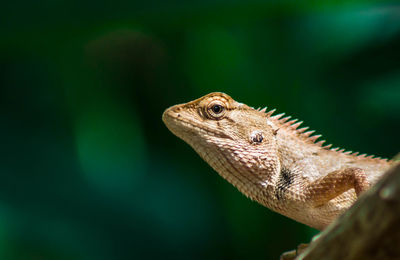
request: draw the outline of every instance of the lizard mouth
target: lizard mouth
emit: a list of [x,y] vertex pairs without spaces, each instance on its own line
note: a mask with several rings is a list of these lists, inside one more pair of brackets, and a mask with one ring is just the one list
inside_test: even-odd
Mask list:
[[193,136],[194,135],[205,134],[216,137],[232,139],[232,138],[221,131],[215,129],[211,129],[206,126],[200,126],[193,121],[189,119],[184,118],[180,113],[175,111],[176,106],[174,106],[169,108],[163,113],[162,118],[163,121],[169,130],[179,137],[181,138],[185,135],[189,134]]

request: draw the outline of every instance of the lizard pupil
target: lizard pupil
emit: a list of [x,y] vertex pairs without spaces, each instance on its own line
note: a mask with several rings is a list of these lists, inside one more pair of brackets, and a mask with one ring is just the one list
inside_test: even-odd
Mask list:
[[212,106],[212,111],[216,114],[218,114],[222,112],[223,108],[221,105],[216,105]]

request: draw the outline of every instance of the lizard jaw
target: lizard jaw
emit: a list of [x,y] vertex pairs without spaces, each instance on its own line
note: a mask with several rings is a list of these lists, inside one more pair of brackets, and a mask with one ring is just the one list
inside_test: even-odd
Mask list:
[[180,138],[186,141],[186,136],[189,135],[192,137],[201,133],[211,136],[215,136],[216,137],[232,139],[229,135],[215,129],[212,130],[205,126],[200,127],[195,123],[183,118],[179,113],[180,109],[180,105],[176,105],[169,108],[165,110],[162,116],[162,120],[170,131]]

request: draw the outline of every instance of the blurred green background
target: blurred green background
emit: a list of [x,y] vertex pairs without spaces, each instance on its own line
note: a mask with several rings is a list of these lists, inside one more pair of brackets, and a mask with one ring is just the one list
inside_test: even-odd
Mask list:
[[308,242],[317,231],[272,212],[247,199],[203,162],[190,147],[170,133],[161,121],[162,111],[169,106],[192,100],[213,91],[223,91],[239,101],[255,107],[266,106],[299,118],[334,145],[389,158],[399,152],[400,102],[400,6],[394,2],[374,1],[348,1],[344,4],[328,1],[250,1],[229,0],[207,1],[116,1],[18,1],[3,3],[0,12],[0,141],[0,259],[244,259],[277,259],[282,252],[293,249],[301,242]]

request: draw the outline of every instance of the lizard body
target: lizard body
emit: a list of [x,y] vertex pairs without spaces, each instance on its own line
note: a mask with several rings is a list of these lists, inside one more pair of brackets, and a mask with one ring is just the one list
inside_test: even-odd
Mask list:
[[306,132],[307,128],[298,128],[301,123],[296,120],[289,121],[290,117],[283,118],[283,114],[273,115],[274,110],[268,112],[264,109],[256,109],[235,101],[227,94],[215,92],[190,102],[173,106],[167,109],[164,113],[162,119],[170,131],[190,145],[212,168],[249,198],[275,211],[295,220],[320,230],[324,228],[354,203],[358,195],[375,183],[380,177],[394,162],[337,149],[331,149],[331,145],[323,146],[324,141],[316,142],[320,135],[311,136],[313,131]]

